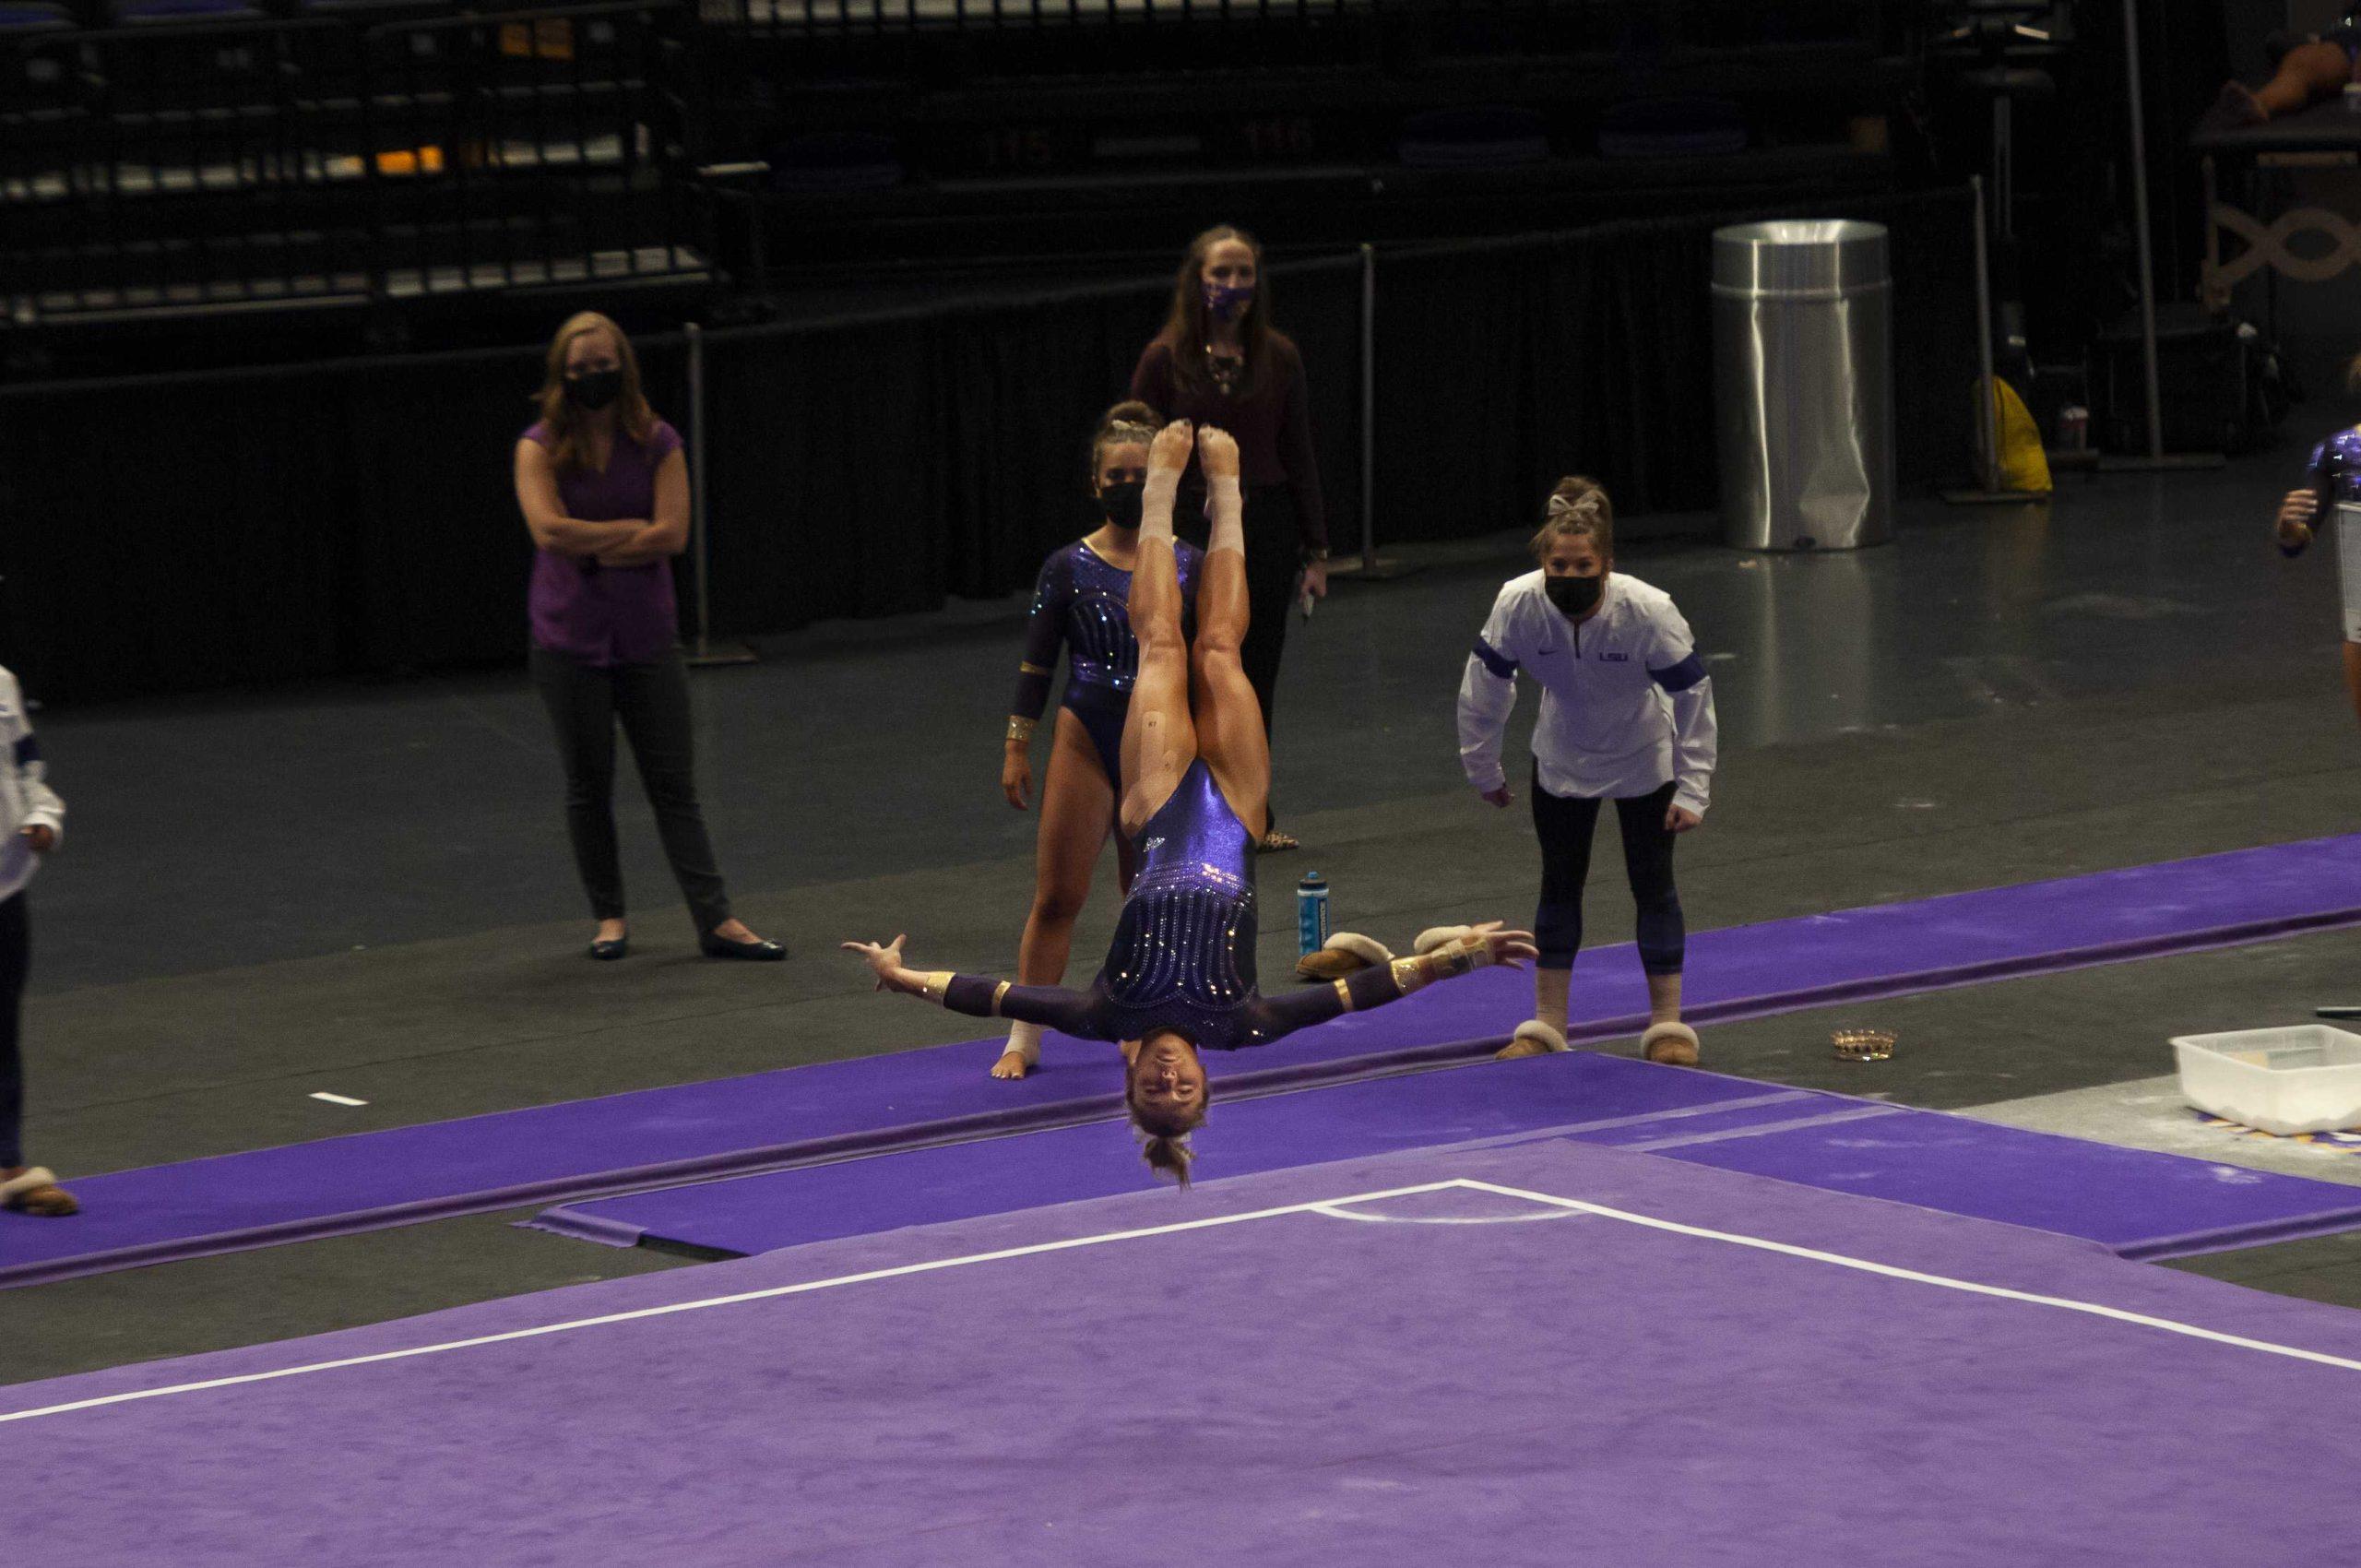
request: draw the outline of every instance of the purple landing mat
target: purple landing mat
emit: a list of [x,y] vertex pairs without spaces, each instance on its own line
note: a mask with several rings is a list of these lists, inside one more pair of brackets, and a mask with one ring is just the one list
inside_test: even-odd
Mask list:
[[[0,1287],[536,1203],[554,1203],[932,1143],[1089,1122],[1117,1106],[1108,1048],[1050,1037],[1043,1071],[1019,1085],[984,1079],[998,1041],[983,1040],[475,1117],[76,1180],[86,1212],[67,1223],[0,1214]],[[2345,836],[1941,897],[1703,932],[1690,941],[1688,1016],[1701,1024],[2361,923],[2361,836]],[[1485,1056],[1528,1014],[1529,980],[1517,970],[1491,970],[1299,1033],[1274,1050],[1217,1056],[1210,1066],[1227,1099]],[[1585,953],[1576,973],[1570,1038],[1580,1045],[1638,1032],[1644,983],[1629,944]],[[876,1027],[889,1037],[903,1001],[879,999]]]
[[[1368,1080],[1221,1106],[1196,1139],[1205,1176],[1245,1175],[1401,1151],[1560,1139],[1618,1147],[2092,1241],[2125,1256],[2158,1259],[2361,1227],[2361,1188],[2016,1129],[1966,1118],[1584,1052]],[[737,1255],[1134,1191],[1145,1179],[1127,1129],[1119,1121],[891,1154],[558,1207],[528,1224],[612,1246],[655,1241]]]
[[4,1509],[10,1559],[50,1568],[371,1568],[635,1562],[703,1568],[792,1562],[851,1568],[972,1562],[1052,1568],[1169,1555],[1214,1563],[1358,1568],[1371,1562],[1707,1565],[2064,1563],[2175,1568],[2316,1558],[2361,1528],[2361,1501],[2331,1478],[2361,1470],[2361,1430],[2288,1415],[2333,1407],[2361,1384],[2361,1314],[2136,1265],[2056,1237],[1598,1148],[1553,1144],[1354,1161],[801,1248],[744,1261],[565,1289],[282,1344],[0,1390],[0,1427],[66,1486],[14,1488]]

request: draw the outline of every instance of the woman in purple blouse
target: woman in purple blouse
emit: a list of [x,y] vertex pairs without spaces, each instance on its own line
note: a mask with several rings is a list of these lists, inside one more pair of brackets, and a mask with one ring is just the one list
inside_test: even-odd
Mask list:
[[686,671],[677,646],[677,615],[670,561],[687,543],[688,476],[680,436],[646,402],[636,359],[623,332],[606,316],[587,311],[568,319],[550,344],[539,420],[520,437],[514,459],[519,505],[537,548],[528,593],[531,674],[550,711],[564,763],[568,826],[575,860],[599,925],[588,956],[602,960],[625,956],[628,939],[612,804],[616,724],[629,739],[670,862],[690,907],[704,953],[716,957],[775,960],[787,956],[783,945],[761,939],[733,916],[696,800]]

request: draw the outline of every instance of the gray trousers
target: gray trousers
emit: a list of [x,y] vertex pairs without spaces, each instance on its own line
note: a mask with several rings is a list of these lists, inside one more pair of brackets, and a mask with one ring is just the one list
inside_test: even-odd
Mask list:
[[564,766],[567,825],[576,862],[595,920],[622,919],[626,912],[612,805],[617,724],[630,743],[666,853],[701,935],[731,919],[730,908],[697,801],[694,777],[691,712],[685,665],[676,649],[654,663],[596,668],[535,647],[530,653],[531,676],[550,713]]

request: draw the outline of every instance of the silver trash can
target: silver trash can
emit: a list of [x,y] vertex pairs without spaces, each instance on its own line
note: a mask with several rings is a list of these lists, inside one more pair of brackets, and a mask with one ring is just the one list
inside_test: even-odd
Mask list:
[[1726,542],[1747,551],[1852,549],[1891,540],[1893,491],[1891,293],[1887,232],[1882,225],[1843,220],[1775,220],[1723,228],[1713,236],[1717,420]]

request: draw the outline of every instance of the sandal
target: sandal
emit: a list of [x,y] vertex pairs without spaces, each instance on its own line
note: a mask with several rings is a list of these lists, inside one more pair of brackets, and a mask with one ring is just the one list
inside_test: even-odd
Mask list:
[[1311,982],[1332,982],[1370,968],[1390,963],[1395,956],[1382,944],[1360,933],[1347,932],[1333,933],[1322,948],[1299,959],[1295,972],[1298,978]]
[[45,1167],[31,1167],[16,1177],[0,1180],[0,1206],[39,1218],[63,1218],[78,1213],[78,1201],[56,1183],[54,1173]]
[[1508,1044],[1495,1053],[1498,1060],[1516,1060],[1545,1054],[1567,1052],[1570,1047],[1561,1030],[1540,1019],[1529,1019],[1518,1026]]
[[1700,1058],[1700,1041],[1696,1032],[1687,1025],[1676,1021],[1651,1025],[1640,1038],[1642,1056],[1649,1062],[1678,1066],[1694,1066]]

